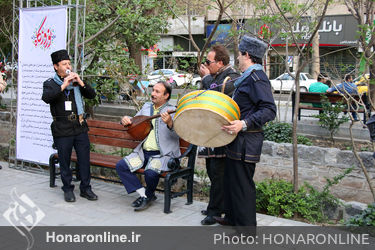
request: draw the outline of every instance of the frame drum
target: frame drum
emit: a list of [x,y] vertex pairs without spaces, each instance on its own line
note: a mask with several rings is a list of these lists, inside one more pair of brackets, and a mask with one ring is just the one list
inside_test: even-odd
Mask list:
[[207,90],[197,90],[184,95],[178,103],[175,116],[174,117],[174,129],[179,136],[186,141],[195,145],[207,147],[218,147],[226,145],[233,141],[237,135],[235,134],[231,135],[221,129],[222,125],[229,125],[231,121],[238,120],[240,119],[240,112],[237,103],[228,96],[217,91]]

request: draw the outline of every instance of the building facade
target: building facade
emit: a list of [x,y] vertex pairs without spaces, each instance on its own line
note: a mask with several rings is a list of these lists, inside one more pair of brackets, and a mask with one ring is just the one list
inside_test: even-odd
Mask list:
[[[319,37],[320,71],[326,73],[333,79],[342,79],[346,73],[352,73],[358,63],[358,48],[357,21],[348,11],[344,4],[330,5],[318,31]],[[266,59],[267,72],[271,80],[284,72],[287,64],[291,71],[295,71],[300,58],[296,55],[296,46],[301,46],[308,40],[310,17],[304,17],[297,23],[293,27],[293,33],[300,37],[296,45],[287,40],[282,32],[278,32],[278,26],[272,23],[268,23],[254,22],[254,16],[251,15],[252,11],[252,7],[247,8],[242,6],[240,2],[239,14],[235,15],[240,22],[236,29],[243,29],[245,34],[256,35],[260,35],[265,24],[271,34],[280,34],[269,40],[271,47]],[[148,61],[152,68],[177,68],[192,72],[196,71],[196,60],[197,52],[189,38],[188,23],[187,16],[169,20],[170,24],[169,33],[163,34],[158,45],[158,57]],[[218,14],[214,9],[206,9],[203,15],[191,17],[191,32],[195,42],[199,48],[203,47],[205,40],[210,34],[212,30]],[[233,42],[229,34],[232,24],[228,17],[224,17],[219,26],[211,44],[220,43],[228,47],[231,54],[231,62],[233,65],[236,56],[233,52]],[[311,72],[311,63],[308,63],[303,72]],[[180,67],[186,65],[187,61],[190,67]],[[289,44],[287,51],[286,44]]]

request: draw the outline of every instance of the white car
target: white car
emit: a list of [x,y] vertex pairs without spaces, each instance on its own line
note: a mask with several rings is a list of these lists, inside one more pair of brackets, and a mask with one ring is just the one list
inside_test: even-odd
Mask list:
[[160,80],[166,81],[170,83],[171,83],[172,87],[180,86],[186,83],[191,83],[193,78],[192,74],[181,71],[177,71],[174,69],[159,69],[154,71],[147,75],[147,79],[149,80],[149,86],[153,86]]
[[201,89],[202,88],[202,84],[201,77],[198,75],[194,75],[192,80],[191,83],[192,86],[197,86],[197,89]]
[[[295,78],[294,78],[290,75],[288,73],[284,73],[275,79],[271,80],[270,79],[271,86],[273,91],[288,91],[295,90]],[[300,91],[303,92],[307,92],[310,86],[310,84],[316,82],[317,80],[312,77],[309,73],[300,73],[300,82],[299,80],[300,86]],[[292,75],[295,76],[295,74],[293,71]]]

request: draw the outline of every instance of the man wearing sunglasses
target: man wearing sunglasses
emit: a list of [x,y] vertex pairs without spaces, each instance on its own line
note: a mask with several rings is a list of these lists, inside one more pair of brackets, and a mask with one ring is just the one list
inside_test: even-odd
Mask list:
[[[206,158],[206,165],[207,173],[211,182],[209,202],[207,210],[202,210],[202,214],[207,216],[201,221],[201,225],[211,225],[217,223],[213,216],[218,216],[220,217],[224,209],[224,180],[225,156],[224,147],[219,147],[217,148],[200,148],[198,157],[202,158]],[[229,63],[230,58],[228,50],[223,45],[217,45],[212,47],[207,55],[207,59],[200,67],[199,72],[202,78],[202,85],[204,89],[209,89],[217,91],[221,91],[230,96],[231,96],[234,90],[233,79],[238,78],[239,74],[233,69]],[[230,80],[226,82],[224,89],[221,85],[228,76]]]
[[[223,82],[225,78],[229,76],[232,80],[240,76],[233,68],[229,63],[230,59],[228,50],[224,46],[220,45],[214,45],[211,49],[207,55],[206,59],[200,67],[199,72],[202,78],[202,84],[204,89],[209,89],[218,91],[222,91],[222,86],[220,86]],[[234,90],[233,82],[229,82],[225,86],[224,93],[231,96]]]

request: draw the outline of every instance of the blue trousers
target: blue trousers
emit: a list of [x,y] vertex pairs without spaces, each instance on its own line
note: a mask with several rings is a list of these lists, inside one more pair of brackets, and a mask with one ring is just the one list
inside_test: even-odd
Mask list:
[[[357,105],[356,103],[352,103],[348,106],[347,104],[347,109],[353,110],[357,109]],[[354,111],[350,113],[352,113],[352,116],[354,120],[358,120],[358,117],[356,112]],[[347,112],[344,112],[345,115]]]
[[[128,194],[134,192],[138,189],[142,187],[142,185],[140,181],[137,177],[135,173],[131,172],[126,162],[122,158],[116,165],[116,170]],[[155,171],[149,169],[144,172],[146,187],[146,191],[145,193],[148,198],[154,197],[153,196],[159,181],[159,174]],[[144,151],[145,160],[143,167],[145,167],[150,157],[161,153],[158,151]]]
[[72,172],[70,168],[70,162],[72,151],[73,146],[77,155],[77,163],[79,167],[79,174],[81,179],[80,188],[81,191],[85,191],[91,188],[90,183],[90,144],[87,132],[85,132],[75,136],[58,137],[54,137],[54,142],[58,152],[60,169],[61,177],[63,185],[61,189],[65,192],[74,190],[74,185],[71,184],[72,178]]

